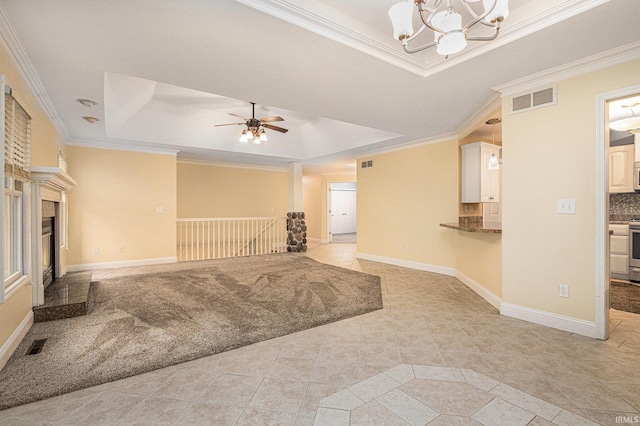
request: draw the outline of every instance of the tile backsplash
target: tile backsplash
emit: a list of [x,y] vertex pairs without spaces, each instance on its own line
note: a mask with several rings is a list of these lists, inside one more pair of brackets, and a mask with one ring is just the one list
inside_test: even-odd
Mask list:
[[633,218],[640,218],[640,193],[610,193],[610,221],[627,221]]

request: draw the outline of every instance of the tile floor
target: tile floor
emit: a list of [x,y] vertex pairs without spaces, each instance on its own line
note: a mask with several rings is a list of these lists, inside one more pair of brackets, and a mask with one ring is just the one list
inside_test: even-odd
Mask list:
[[[441,414],[429,424],[500,424],[503,414],[517,411],[504,403],[518,406],[521,424],[585,424],[575,415],[603,425],[640,423],[640,315],[611,311],[611,339],[603,342],[501,316],[474,293],[454,278],[355,259],[355,245],[334,244],[312,247],[306,254],[316,260],[381,276],[385,309],[202,359],[0,412],[0,425],[153,424],[267,425],[271,424],[300,425],[325,424],[335,412],[351,424],[419,424],[426,421],[429,412],[422,407],[435,405]],[[479,378],[495,385],[490,389],[464,389],[459,375]],[[453,410],[451,400],[461,394],[483,403],[482,410],[474,406]],[[410,366],[415,377],[389,384],[381,375],[390,377]],[[349,393],[366,403],[355,407],[335,406],[352,401]],[[545,417],[525,404],[534,400],[544,408]],[[362,399],[373,382],[373,391],[368,402]],[[399,404],[406,407],[402,412],[394,408]],[[526,402],[513,404],[516,397]],[[439,381],[428,374],[440,374]]]

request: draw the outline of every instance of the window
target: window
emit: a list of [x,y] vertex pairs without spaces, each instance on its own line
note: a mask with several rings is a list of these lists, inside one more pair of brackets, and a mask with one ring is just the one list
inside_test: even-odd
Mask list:
[[3,248],[2,266],[3,274],[3,290],[0,294],[0,302],[28,280],[28,213],[29,199],[28,194],[30,171],[31,133],[31,118],[12,96],[11,89],[5,85],[4,106],[4,182],[3,189],[4,195],[2,200],[3,222],[2,232]]

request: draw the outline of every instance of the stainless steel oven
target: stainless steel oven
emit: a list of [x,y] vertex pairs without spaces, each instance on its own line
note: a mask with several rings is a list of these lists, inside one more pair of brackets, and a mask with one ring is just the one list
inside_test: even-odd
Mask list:
[[634,220],[629,223],[629,245],[630,243],[629,252],[629,280],[636,282],[640,282],[640,220]]

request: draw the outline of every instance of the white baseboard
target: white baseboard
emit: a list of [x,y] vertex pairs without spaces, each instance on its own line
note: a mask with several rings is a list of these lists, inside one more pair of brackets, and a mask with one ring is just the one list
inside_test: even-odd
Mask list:
[[369,254],[363,253],[356,253],[356,258],[367,260],[399,266],[419,270],[451,276],[455,276],[455,269],[441,266],[412,261]]
[[500,313],[503,315],[542,325],[561,330],[593,338],[596,338],[596,326],[595,322],[591,322],[548,312],[502,302],[500,306]]
[[166,257],[162,258],[156,258],[135,260],[94,263],[71,265],[67,267],[68,272],[88,271],[92,270],[116,268],[136,266],[142,266],[159,264],[176,263],[177,261],[177,257]]
[[455,277],[493,306],[499,311],[501,306],[502,301],[499,297],[484,287],[479,283],[461,272],[456,270],[455,273]]
[[34,315],[32,310],[30,310],[25,317],[14,331],[6,342],[0,348],[0,370],[4,367],[33,324],[34,322]]

